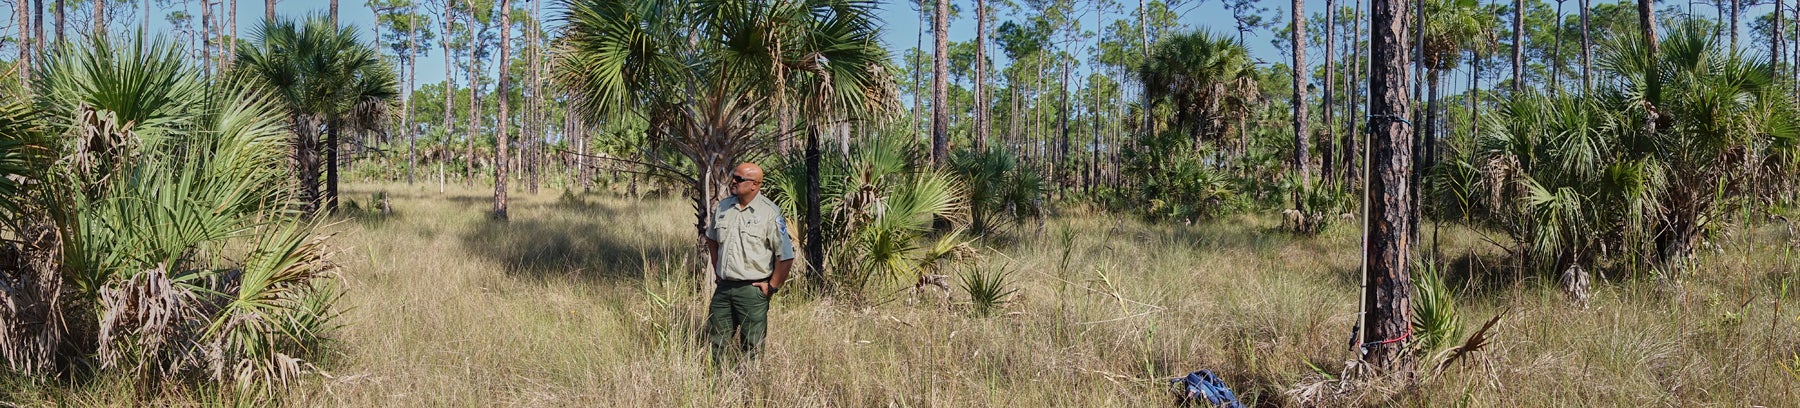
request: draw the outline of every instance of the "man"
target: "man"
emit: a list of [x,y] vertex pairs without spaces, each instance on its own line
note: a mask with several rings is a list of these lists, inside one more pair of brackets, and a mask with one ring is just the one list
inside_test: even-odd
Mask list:
[[730,189],[732,195],[719,203],[711,227],[706,230],[709,251],[717,283],[709,308],[708,329],[715,365],[721,365],[733,340],[739,340],[738,348],[730,351],[744,354],[752,360],[760,350],[766,332],[768,299],[778,291],[787,278],[795,254],[780,210],[774,202],[759,194],[764,172],[755,163],[742,163],[731,172]]

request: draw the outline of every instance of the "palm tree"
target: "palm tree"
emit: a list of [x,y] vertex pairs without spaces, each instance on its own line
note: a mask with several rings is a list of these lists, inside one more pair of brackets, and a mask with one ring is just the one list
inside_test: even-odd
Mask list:
[[[713,203],[724,196],[724,177],[736,162],[757,154],[774,141],[761,128],[770,116],[762,104],[775,94],[774,67],[769,53],[768,21],[780,10],[772,4],[718,0],[565,0],[564,33],[559,40],[555,79],[574,96],[574,108],[593,118],[640,119],[648,124],[642,160],[617,159],[643,168],[645,173],[690,184],[696,219],[696,232],[704,231],[712,217]],[[706,241],[697,234],[695,252],[704,254]]]
[[1405,356],[1402,343],[1410,326],[1408,302],[1411,288],[1409,269],[1411,204],[1409,199],[1412,143],[1406,138],[1410,131],[1403,126],[1408,109],[1405,43],[1406,34],[1397,20],[1408,15],[1405,0],[1371,0],[1371,70],[1369,79],[1371,132],[1367,146],[1369,174],[1365,206],[1368,220],[1364,238],[1366,250],[1363,262],[1364,286],[1361,305],[1363,313],[1358,340],[1362,361],[1396,372],[1412,372],[1413,361]]
[[197,68],[185,63],[181,49],[139,38],[131,46],[117,47],[99,36],[82,46],[60,46],[41,66],[30,107],[7,105],[0,113],[0,185],[0,235],[25,240],[0,242],[0,246],[23,253],[24,264],[6,266],[27,285],[9,290],[19,308],[6,308],[0,353],[10,366],[28,373],[49,374],[74,367],[94,367],[148,383],[199,377],[263,388],[293,379],[323,340],[337,291],[324,285],[331,267],[314,223],[289,211],[295,199],[286,165],[291,142],[281,102],[258,87],[235,81],[208,82]]
[[804,212],[805,231],[804,250],[810,268],[824,268],[825,242],[822,223],[819,137],[822,131],[842,118],[850,120],[882,119],[899,108],[888,67],[889,56],[879,42],[874,3],[866,0],[808,0],[803,2],[777,4],[791,5],[784,14],[790,17],[779,20],[791,23],[779,28],[785,45],[778,65],[800,74],[791,83],[798,84],[807,120],[805,150],[806,176]]
[[[349,128],[374,129],[398,94],[398,86],[391,69],[369,45],[362,43],[354,27],[339,27],[323,16],[313,16],[302,22],[284,18],[265,21],[251,41],[238,49],[238,74],[256,85],[266,87],[287,109],[296,140],[295,159],[303,209],[310,214],[317,211],[322,197],[326,211],[336,210],[338,134]],[[326,191],[321,197],[318,178],[320,152],[326,153]],[[321,128],[326,135],[322,147],[319,140]]]
[[1203,31],[1169,37],[1157,44],[1153,53],[1139,69],[1146,98],[1168,104],[1173,108],[1175,125],[1190,132],[1194,151],[1199,151],[1203,141],[1223,145],[1227,131],[1226,118],[1246,114],[1259,92],[1248,52],[1242,43],[1227,36]]

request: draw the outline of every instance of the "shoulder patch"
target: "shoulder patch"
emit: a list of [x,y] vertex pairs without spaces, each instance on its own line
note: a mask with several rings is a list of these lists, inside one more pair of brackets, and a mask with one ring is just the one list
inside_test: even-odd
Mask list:
[[777,215],[776,218],[776,223],[778,230],[779,234],[784,237],[789,235],[785,222],[785,217]]

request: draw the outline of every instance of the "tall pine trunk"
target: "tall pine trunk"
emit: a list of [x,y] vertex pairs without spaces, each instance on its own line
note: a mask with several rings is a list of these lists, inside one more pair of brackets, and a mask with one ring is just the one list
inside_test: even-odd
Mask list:
[[1523,0],[1514,0],[1513,28],[1511,46],[1512,77],[1511,90],[1512,94],[1516,95],[1520,93],[1522,85],[1523,47],[1523,20],[1524,4]]
[[1344,146],[1342,150],[1342,163],[1350,185],[1361,184],[1364,175],[1360,165],[1362,156],[1357,140],[1361,133],[1358,125],[1368,122],[1360,116],[1361,108],[1367,101],[1360,84],[1364,64],[1361,43],[1364,0],[1356,0],[1351,37],[1348,41],[1353,50],[1350,67],[1349,91],[1350,97],[1348,113],[1345,123]]
[[[1579,0],[1582,37],[1582,63],[1583,67],[1582,78],[1582,89],[1584,95],[1591,91],[1592,83],[1591,73],[1592,69],[1591,62],[1592,43],[1589,22],[1589,0]],[[1779,44],[1780,30],[1779,17],[1780,13],[1776,12],[1776,38],[1775,43]],[[1780,8],[1780,0],[1776,0],[1778,11]]]
[[1321,107],[1322,122],[1321,135],[1322,148],[1320,153],[1321,163],[1320,175],[1322,183],[1330,183],[1335,173],[1334,161],[1336,144],[1332,129],[1335,122],[1334,95],[1335,86],[1337,82],[1335,67],[1336,15],[1336,0],[1326,0],[1325,35],[1324,49],[1325,53],[1324,61],[1325,65],[1324,70],[1325,76]]
[[975,52],[974,95],[975,99],[975,121],[976,149],[985,149],[989,142],[989,118],[985,79],[986,61],[985,53],[986,43],[986,0],[976,0],[976,22],[977,34]]
[[417,44],[417,6],[409,8],[408,29],[408,46],[407,61],[408,67],[406,97],[403,101],[401,122],[404,127],[408,143],[407,184],[412,185],[415,180],[415,169],[417,165],[416,140],[416,127],[412,121],[412,106],[411,101],[415,91]]
[[948,28],[949,0],[936,0],[936,12],[933,14],[934,58],[932,85],[932,148],[931,161],[934,166],[942,166],[947,159],[949,138],[948,131],[947,90],[946,83],[948,52],[947,32]]
[[496,132],[497,132],[494,197],[492,215],[496,219],[505,221],[508,217],[507,192],[508,158],[510,126],[508,90],[511,82],[508,67],[510,44],[510,0],[500,0],[500,30],[497,83],[495,92],[498,106]]
[[[1292,119],[1294,135],[1294,165],[1302,189],[1310,185],[1308,159],[1309,138],[1308,131],[1308,115],[1305,85],[1307,81],[1307,74],[1305,58],[1305,21],[1303,0],[1293,0],[1291,8],[1291,40],[1293,60],[1292,73],[1292,104],[1293,114]],[[1296,194],[1296,208],[1300,205],[1298,192]]]
[[452,111],[455,75],[453,71],[454,66],[450,42],[452,37],[451,26],[451,19],[454,12],[453,5],[447,0],[440,18],[440,43],[444,60],[444,66],[443,111],[442,130],[444,135],[442,150],[446,153],[440,157],[440,172],[442,161],[448,161],[450,155],[449,141],[454,121]]
[[1363,313],[1358,342],[1362,361],[1393,372],[1411,374],[1414,363],[1404,350],[1404,341],[1410,333],[1410,297],[1409,256],[1412,245],[1409,231],[1411,211],[1409,198],[1412,145],[1402,119],[1408,117],[1407,72],[1409,62],[1405,50],[1407,5],[1404,0],[1371,0],[1371,73],[1368,86],[1372,97],[1370,109],[1372,130],[1369,141],[1371,174],[1367,190],[1364,271],[1362,302]]

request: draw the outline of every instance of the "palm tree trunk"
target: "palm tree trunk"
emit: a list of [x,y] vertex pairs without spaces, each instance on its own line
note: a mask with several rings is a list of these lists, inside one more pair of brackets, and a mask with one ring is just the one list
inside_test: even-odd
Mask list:
[[[1305,56],[1305,21],[1303,0],[1292,0],[1291,5],[1291,40],[1293,60],[1292,73],[1292,104],[1293,114],[1292,119],[1294,135],[1294,168],[1303,189],[1310,184],[1308,168],[1308,116],[1305,85],[1307,81],[1307,74]],[[1299,206],[1299,196],[1297,192],[1295,206]]]
[[338,26],[338,0],[330,0],[329,3],[328,14],[331,22],[334,26]]
[[976,15],[977,35],[975,51],[975,72],[974,76],[975,118],[976,149],[985,149],[989,142],[989,123],[988,104],[985,82],[986,59],[985,55],[986,41],[986,0],[976,0]]
[[[510,138],[510,124],[508,94],[510,83],[508,67],[511,25],[510,27],[510,0],[501,0],[500,7],[501,12],[498,69],[496,91],[498,108],[496,132],[498,132],[496,147],[495,184],[492,218],[503,220],[508,219],[507,204],[507,182],[508,168],[507,163]],[[336,1],[333,0],[334,11]]]
[[277,0],[264,0],[265,8],[265,21],[273,20],[276,15],[276,8]]
[[948,121],[946,77],[947,73],[948,45],[947,34],[948,26],[949,0],[936,0],[936,11],[933,16],[934,38],[934,61],[932,85],[932,150],[931,161],[934,166],[941,166],[946,161],[948,152]]
[[806,191],[804,212],[805,233],[804,252],[807,270],[811,273],[817,287],[824,289],[828,281],[825,277],[824,248],[824,241],[822,237],[821,187],[819,133],[817,121],[819,118],[815,116],[808,120],[804,150],[804,157],[806,169]]
[[314,117],[307,116],[295,116],[292,120],[296,127],[295,159],[300,187],[300,199],[303,212],[309,215],[317,214],[321,203],[319,157],[320,149],[319,132],[319,125]]
[[[455,88],[454,83],[455,76],[453,72],[454,66],[450,43],[452,36],[450,20],[454,11],[451,3],[447,0],[439,20],[440,24],[440,43],[444,60],[444,70],[445,74],[443,96],[443,118],[442,125],[444,149],[447,153],[453,124],[453,116],[452,112],[453,98]],[[448,160],[450,155],[444,155],[440,160]]]
[[1407,5],[1404,0],[1371,0],[1372,16],[1370,93],[1374,96],[1371,102],[1371,127],[1369,166],[1372,175],[1369,180],[1365,237],[1364,279],[1361,302],[1363,313],[1358,342],[1362,360],[1389,371],[1404,373],[1412,373],[1414,362],[1402,349],[1410,328],[1409,294],[1411,287],[1409,275],[1410,231],[1410,201],[1411,142],[1401,120],[1408,116],[1406,36]]
[[335,214],[338,210],[338,186],[339,182],[338,167],[338,159],[339,147],[338,140],[340,119],[334,118],[326,125],[327,135],[325,144],[326,160],[326,176],[327,180],[325,196],[326,202],[326,210],[328,214]]

